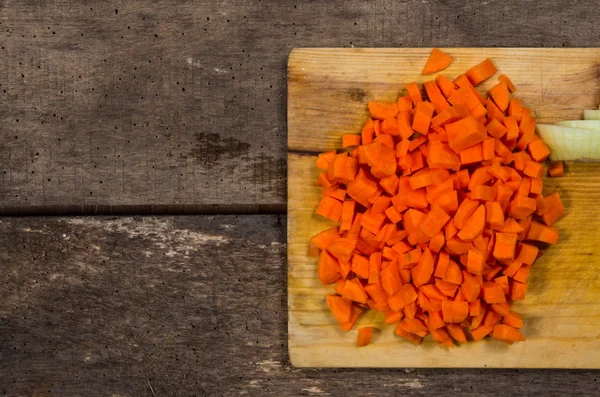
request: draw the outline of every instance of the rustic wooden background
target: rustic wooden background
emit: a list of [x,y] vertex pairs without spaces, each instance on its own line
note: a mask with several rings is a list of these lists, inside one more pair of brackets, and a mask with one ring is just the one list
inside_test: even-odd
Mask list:
[[[593,395],[598,393],[598,371],[448,370],[377,369],[373,370],[300,370],[290,367],[287,354],[285,224],[286,194],[286,60],[293,47],[537,46],[599,47],[600,39],[596,2],[542,1],[497,2],[358,0],[315,1],[179,0],[0,0],[0,214],[7,216],[0,219],[0,396],[116,396],[347,395]],[[74,215],[124,215],[120,216],[73,217]]]

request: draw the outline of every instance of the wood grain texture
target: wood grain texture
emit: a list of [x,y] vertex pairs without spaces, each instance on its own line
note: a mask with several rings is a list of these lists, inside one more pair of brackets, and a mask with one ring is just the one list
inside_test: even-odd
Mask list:
[[[289,61],[288,150],[288,258],[289,344],[292,363],[297,366],[370,367],[455,367],[600,368],[600,249],[597,242],[600,237],[600,163],[568,163],[566,178],[546,179],[545,194],[558,190],[563,198],[567,215],[556,224],[562,233],[559,243],[544,252],[533,268],[527,299],[514,305],[525,317],[524,333],[529,341],[508,347],[497,341],[469,344],[450,351],[438,348],[433,341],[416,348],[394,336],[392,327],[385,327],[382,316],[365,315],[350,333],[341,332],[325,303],[325,295],[334,291],[333,286],[323,287],[318,280],[315,259],[306,255],[311,235],[332,226],[330,222],[314,214],[321,190],[313,184],[319,173],[314,164],[316,152],[342,147],[340,133],[358,133],[367,115],[366,101],[372,99],[396,99],[404,82],[424,79],[419,75],[429,49],[356,50],[302,49],[293,51]],[[547,50],[541,49],[447,49],[457,59],[443,74],[454,76],[488,56],[516,83],[518,96],[529,106],[541,121],[550,122],[562,118],[580,117],[584,108],[596,107],[600,89],[597,79],[592,77],[600,64],[600,49]],[[355,346],[357,327],[371,325],[384,329],[372,345],[358,350]]]
[[286,59],[293,47],[538,46],[600,46],[595,4],[545,0],[498,3],[466,2],[458,0],[421,2],[379,0],[291,1],[224,0],[220,1],[89,0],[81,1],[4,0],[0,12],[0,201],[5,213],[26,212],[25,207],[40,207],[54,213],[69,211],[90,213],[93,207],[233,204],[285,204]]
[[503,393],[510,395],[593,395],[597,390],[598,371],[467,370],[439,369],[301,369],[291,366],[287,354],[286,310],[285,217],[271,216],[187,216],[175,217],[4,218],[0,220],[0,280],[0,396],[118,396],[122,397],[155,396],[195,397],[216,396],[394,396],[403,395],[485,396]]

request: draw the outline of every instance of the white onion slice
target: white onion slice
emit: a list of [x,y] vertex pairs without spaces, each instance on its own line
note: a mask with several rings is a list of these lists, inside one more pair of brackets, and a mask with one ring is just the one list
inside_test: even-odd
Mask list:
[[584,120],[600,120],[600,109],[596,110],[584,110]]
[[560,121],[555,124],[560,125],[567,127],[584,129],[588,129],[600,131],[600,120],[569,120],[565,121]]
[[551,150],[550,160],[600,160],[600,133],[589,129],[575,128],[549,124],[537,124],[537,130],[539,135]]

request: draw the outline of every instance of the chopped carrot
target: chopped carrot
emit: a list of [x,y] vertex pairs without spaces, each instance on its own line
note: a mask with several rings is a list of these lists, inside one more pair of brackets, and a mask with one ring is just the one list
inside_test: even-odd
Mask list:
[[523,319],[521,314],[513,311],[510,311],[508,314],[503,317],[503,323],[510,326],[515,328],[519,328],[519,329],[523,327]]
[[413,83],[406,84],[405,87],[413,103],[413,106],[416,107],[418,103],[422,102],[422,98],[420,90],[416,82],[411,82]]
[[[336,295],[328,295],[327,303],[342,330],[350,331],[364,309],[384,312],[385,323],[396,324],[396,334],[418,345],[429,334],[443,347],[454,347],[455,342],[466,343],[466,330],[476,342],[488,335],[509,343],[522,340],[523,317],[511,309],[512,301],[525,299],[529,279],[540,250],[529,241],[556,244],[559,232],[552,225],[566,213],[558,192],[544,196],[543,161],[551,154],[546,144],[537,136],[534,113],[511,95],[516,86],[503,74],[485,99],[474,87],[498,72],[488,58],[453,80],[440,75],[420,87],[416,82],[406,84],[407,93],[393,102],[368,102],[369,116],[358,134],[350,131],[342,136],[342,146],[349,149],[339,153],[334,150],[319,154],[314,164],[320,170],[315,184],[321,187],[321,197],[315,213],[339,224],[312,237],[308,250],[310,256],[318,256],[317,273],[322,284],[334,284]],[[435,73],[452,59],[435,48],[423,72]],[[358,346],[369,345],[374,328],[359,328]],[[564,176],[564,163],[554,163],[548,169],[549,176]]]
[[446,99],[450,97],[458,88],[451,80],[447,78],[442,75],[438,75],[436,78],[436,82],[440,90]]
[[494,102],[503,113],[507,109],[509,105],[510,95],[507,86],[505,82],[501,82],[489,90],[489,94]]
[[357,344],[358,348],[359,347],[365,346],[371,343],[371,341],[373,334],[373,330],[375,330],[371,327],[364,327],[359,329]]
[[560,177],[564,176],[564,163],[561,161],[553,163],[548,170],[548,174],[552,177]]
[[453,60],[453,58],[444,52],[437,48],[433,48],[431,53],[426,63],[422,73],[426,75],[432,74],[442,70],[449,66]]
[[546,210],[542,216],[543,220],[546,225],[551,226],[559,219],[565,214],[564,207],[562,201],[558,192],[555,192],[543,198],[546,206]]
[[550,155],[550,151],[547,145],[540,139],[536,139],[529,143],[527,148],[532,158],[536,161],[542,161],[546,159]]
[[483,298],[487,304],[497,303],[502,303],[506,302],[506,298],[501,285],[494,283],[487,283],[489,284],[484,284],[483,289]]
[[473,241],[476,237],[482,233],[484,228],[486,219],[485,206],[483,205],[479,205],[458,233],[457,235],[461,240],[466,241]]
[[436,114],[439,114],[446,110],[450,108],[450,105],[442,94],[438,86],[435,81],[430,81],[423,84],[426,91],[428,97],[431,102],[434,105]]
[[364,288],[358,278],[350,279],[345,281],[341,296],[352,301],[360,303],[366,303],[368,298]]
[[493,255],[496,259],[503,260],[511,260],[514,258],[517,239],[517,235],[512,233],[501,233],[497,232],[495,235],[496,242],[494,248]]
[[483,141],[487,136],[487,132],[484,126],[476,121],[471,115],[458,121],[446,125],[446,130],[448,134],[449,144],[452,149],[456,152],[458,152],[478,143]]
[[532,221],[528,231],[526,239],[544,242],[550,244],[556,244],[558,237],[558,230],[550,226],[544,225],[535,221]]
[[500,74],[498,77],[500,81],[505,83],[510,93],[514,93],[516,90],[516,88],[512,81],[505,75],[504,74]]
[[398,113],[398,106],[396,102],[369,102],[368,107],[372,117],[376,119],[382,120],[395,117]]
[[465,73],[472,85],[477,85],[491,77],[498,71],[495,66],[489,58],[487,58],[479,64],[472,67]]
[[346,148],[347,147],[357,146],[361,144],[361,135],[356,135],[346,134],[342,136],[343,140],[342,147]]
[[506,342],[523,341],[525,340],[525,338],[520,331],[512,327],[505,324],[495,324],[492,334],[492,337]]

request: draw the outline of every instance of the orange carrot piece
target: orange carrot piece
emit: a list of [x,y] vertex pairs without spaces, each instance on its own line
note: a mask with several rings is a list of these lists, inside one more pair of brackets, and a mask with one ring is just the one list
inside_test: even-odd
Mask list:
[[422,99],[420,90],[416,82],[411,82],[413,83],[406,84],[405,87],[413,103],[413,106],[416,107],[418,103],[422,102]]
[[428,165],[432,168],[437,168],[452,169],[460,167],[460,160],[458,155],[446,144],[442,142],[438,141],[430,142],[429,148],[429,152],[427,158]]
[[488,124],[486,127],[488,133],[493,137],[497,139],[501,139],[504,135],[508,133],[508,129],[501,122],[496,119],[492,119]]
[[440,231],[430,240],[429,247],[430,250],[438,254],[443,247],[445,243],[445,239],[444,235],[445,234]]
[[367,345],[371,343],[371,341],[373,334],[373,330],[375,330],[371,327],[364,327],[359,329],[357,344],[358,347],[362,347]]
[[539,162],[544,160],[550,155],[550,151],[548,147],[541,139],[537,139],[530,142],[527,148],[531,156],[534,160]]
[[501,82],[489,90],[489,94],[494,102],[503,113],[507,109],[509,105],[510,95],[507,86],[505,82]]
[[520,331],[512,327],[505,324],[495,324],[492,334],[492,337],[506,342],[525,341],[525,337],[521,333]]
[[320,153],[317,158],[316,163],[317,167],[322,169],[324,170],[328,170],[329,168],[329,164],[332,162],[336,155],[336,151],[335,150],[333,151],[326,152],[324,153]]
[[363,126],[361,133],[361,142],[364,146],[365,145],[372,143],[374,132],[375,132],[373,118],[372,120],[369,116]]
[[519,134],[519,128],[517,123],[517,119],[513,116],[509,116],[504,119],[504,124],[507,130],[506,136],[505,137],[506,141],[512,141],[517,139]]
[[321,253],[320,258],[318,264],[318,273],[319,279],[323,285],[327,285],[332,283],[338,280],[342,277],[340,265],[337,259],[327,251],[323,250]]
[[412,128],[412,122],[413,117],[411,113],[407,111],[403,111],[398,113],[397,120],[397,124],[399,133],[402,138],[407,140],[414,134],[414,130]]
[[391,309],[396,311],[401,310],[406,306],[411,303],[417,300],[418,295],[412,284],[405,284],[399,288],[399,289],[394,295],[389,298],[388,302]]
[[485,106],[487,113],[488,119],[495,119],[502,123],[504,123],[506,118],[503,111],[501,111],[491,99],[487,99],[485,105]]
[[357,243],[353,240],[348,238],[341,238],[334,241],[327,247],[327,251],[336,258],[342,262],[349,263],[353,252]]
[[340,238],[339,232],[339,228],[337,226],[327,229],[312,237],[311,240],[311,244],[317,247],[322,250],[326,249],[330,243]]
[[469,272],[478,276],[482,275],[485,262],[485,255],[479,251],[475,249],[471,248],[472,249],[468,249],[467,256],[467,263],[466,267]]
[[383,120],[387,118],[391,118],[395,117],[398,113],[398,106],[396,102],[376,102],[372,101],[367,104],[372,117],[376,119]]
[[424,82],[424,87],[426,91],[428,97],[431,103],[434,105],[436,114],[439,114],[450,107],[450,105],[442,94],[438,86],[435,81]]
[[564,216],[565,212],[564,207],[562,201],[558,192],[555,192],[543,198],[546,206],[546,210],[542,216],[544,222],[547,226],[551,226],[559,219]]
[[358,166],[358,161],[351,157],[349,157],[347,153],[341,153],[336,155],[330,164],[328,171],[328,177],[332,182],[336,182],[347,183],[355,179],[356,173]]
[[556,244],[558,237],[558,230],[553,227],[544,225],[535,221],[532,221],[528,231],[526,239],[538,241],[545,242],[549,244]]
[[488,283],[483,285],[483,298],[485,302],[489,304],[498,303],[502,303],[506,302],[506,298],[501,285],[494,283]]
[[448,216],[438,205],[433,205],[430,212],[425,216],[419,226],[422,232],[430,238],[434,237],[435,235],[439,233],[446,223],[450,220],[450,216]]
[[342,203],[339,201],[331,197],[325,196],[321,200],[315,212],[317,214],[327,218],[337,223],[340,219],[342,214]]
[[518,99],[514,98],[512,98],[509,103],[508,111],[508,115],[515,118],[516,121],[520,121],[522,117],[522,110],[523,108],[521,103]]
[[450,97],[458,88],[452,81],[442,75],[438,75],[436,78],[436,82],[440,90],[446,99]]
[[345,281],[342,293],[342,297],[360,303],[366,303],[368,298],[368,297],[360,281],[356,278]]
[[463,276],[460,268],[457,263],[452,260],[450,260],[447,267],[445,274],[442,279],[447,282],[454,284],[459,285],[463,282]]
[[352,258],[352,265],[351,269],[357,276],[364,279],[368,279],[370,274],[369,259],[363,256],[358,254],[354,254]]
[[389,220],[393,223],[397,223],[401,221],[402,219],[402,215],[397,211],[395,207],[392,206],[385,210],[385,213]]
[[411,269],[411,273],[413,284],[418,288],[425,284],[429,282],[433,274],[434,270],[434,266],[435,260],[432,255],[429,249],[426,248],[421,256],[417,265]]
[[554,177],[561,177],[565,175],[564,170],[564,163],[561,161],[553,163],[552,163],[548,170],[548,172],[549,176]]
[[435,279],[435,285],[439,290],[440,292],[448,297],[453,298],[455,295],[458,288],[456,285],[439,279]]
[[487,136],[487,132],[484,126],[476,121],[473,117],[469,116],[458,121],[446,125],[446,130],[448,134],[449,146],[457,153],[471,146],[483,141]]
[[471,241],[483,232],[484,227],[486,218],[485,207],[484,205],[479,205],[466,222],[460,230],[457,235],[461,240],[466,241]]
[[462,150],[459,152],[460,162],[464,165],[477,163],[483,161],[483,147],[481,142],[472,146]]
[[421,101],[417,104],[413,118],[412,129],[415,131],[425,135],[428,133],[431,119],[435,110],[435,106],[430,102]]
[[342,147],[347,148],[345,147],[349,147],[361,145],[361,135],[356,135],[344,134],[342,138],[343,140]]
[[446,241],[446,247],[448,252],[453,255],[459,255],[466,254],[469,250],[471,243],[469,242],[465,242],[461,240],[456,236]]
[[478,207],[478,202],[467,198],[462,201],[454,217],[453,222],[457,229],[462,229],[465,225],[471,216],[476,210]]
[[498,77],[500,81],[505,83],[510,93],[514,93],[516,90],[516,88],[512,81],[505,75],[504,74],[500,74]]
[[531,268],[531,266],[521,266],[518,270],[514,275],[513,278],[514,280],[519,282],[524,283],[526,282],[530,274]]
[[380,273],[380,280],[382,287],[385,291],[390,297],[397,293],[400,288],[401,288],[402,284],[398,270],[398,267],[394,261],[392,265],[388,266],[382,269]]
[[509,314],[504,316],[502,322],[507,325],[515,328],[519,328],[519,329],[523,327],[523,319],[521,314],[510,310]]
[[470,333],[474,341],[478,341],[482,339],[493,331],[493,326],[487,326],[483,325],[471,330]]
[[493,228],[496,227],[498,228],[503,226],[505,222],[504,216],[504,212],[501,205],[498,201],[490,201],[485,203],[486,215],[486,223]]
[[409,111],[413,109],[413,104],[410,95],[405,95],[398,98],[397,104],[399,112],[404,112]]
[[345,200],[342,205],[342,211],[340,225],[339,231],[343,231],[350,230],[354,217],[355,210],[355,206],[356,202],[353,200]]
[[510,299],[515,300],[523,300],[525,297],[527,290],[527,284],[514,281],[511,285],[510,294]]
[[340,327],[344,330],[346,331],[350,331],[358,318],[363,311],[363,309],[362,308],[355,305],[352,305],[352,310],[349,321],[345,322],[339,322]]
[[479,64],[474,66],[467,70],[465,74],[473,86],[477,85],[491,77],[498,71],[492,61],[488,58],[487,58]]
[[462,343],[466,343],[467,342],[466,337],[462,328],[459,324],[451,323],[453,324],[447,324],[446,327],[447,330],[450,335],[454,339],[458,342]]
[[421,343],[423,338],[409,332],[404,329],[401,325],[401,323],[398,323],[397,327],[396,325],[395,331],[396,335],[400,336],[416,345],[422,344]]
[[503,260],[511,260],[514,258],[517,239],[517,235],[512,233],[504,233],[497,232],[495,235],[495,243],[494,248],[493,255],[496,259]]
[[340,323],[344,323],[349,321],[351,317],[353,303],[351,301],[342,297],[338,295],[328,295],[326,300],[329,307],[331,311],[334,316]]
[[431,53],[426,63],[422,73],[426,75],[432,74],[442,70],[449,66],[452,63],[453,59],[452,57],[437,48],[433,48]]
[[[399,135],[399,130],[397,121],[396,117],[390,117],[381,121],[380,127],[382,134],[397,135]],[[381,135],[377,138],[380,138],[385,135]]]
[[497,303],[491,304],[491,306],[494,311],[502,316],[506,316],[510,314],[511,309],[511,305],[509,303],[505,302],[503,303]]

